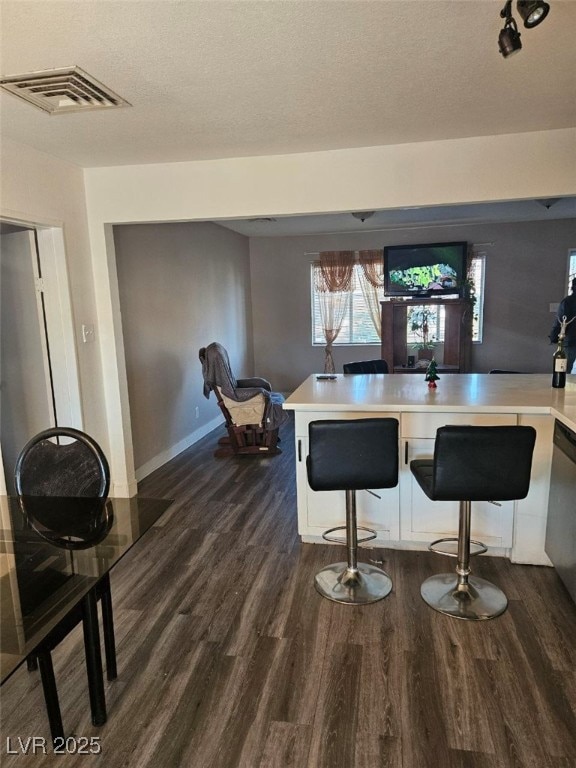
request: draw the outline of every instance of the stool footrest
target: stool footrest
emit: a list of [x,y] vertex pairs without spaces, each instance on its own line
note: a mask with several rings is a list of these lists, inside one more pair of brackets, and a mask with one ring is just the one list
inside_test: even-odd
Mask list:
[[[458,557],[457,546],[459,540],[455,537],[449,537],[443,538],[434,541],[428,545],[428,550],[434,552],[434,553],[452,557]],[[486,553],[488,549],[484,543],[474,540],[470,540],[470,557]],[[456,551],[453,551],[437,546],[446,543],[456,543]]]
[[[322,535],[323,539],[328,542],[346,545],[347,542],[345,537],[333,537],[328,535],[337,531],[347,531],[346,526],[339,526],[326,530]],[[377,537],[377,532],[369,528],[361,526],[357,526],[356,530],[366,532],[370,535],[358,537],[358,545],[374,539]]]

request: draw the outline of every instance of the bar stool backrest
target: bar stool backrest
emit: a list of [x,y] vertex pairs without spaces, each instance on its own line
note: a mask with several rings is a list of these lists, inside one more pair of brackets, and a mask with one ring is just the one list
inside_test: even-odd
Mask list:
[[309,422],[309,453],[307,459],[308,483],[314,491],[378,489],[395,487],[398,482],[398,420],[391,418],[374,418],[350,420],[324,420]]
[[382,359],[377,359],[373,360],[353,362],[347,363],[343,365],[343,372],[346,374],[359,374],[388,373],[389,371],[388,365],[386,361]]
[[527,426],[447,426],[437,429],[434,454],[433,477],[433,499],[465,501],[513,500],[525,498],[529,489],[532,459],[536,436],[535,429]]

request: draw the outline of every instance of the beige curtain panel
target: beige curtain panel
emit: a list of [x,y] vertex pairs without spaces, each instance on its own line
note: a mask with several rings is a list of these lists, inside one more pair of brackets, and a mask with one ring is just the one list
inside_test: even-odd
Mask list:
[[362,272],[363,279],[360,280],[360,287],[374,327],[379,338],[381,338],[381,307],[380,302],[383,296],[384,275],[382,255],[382,251],[374,250],[366,250],[364,251],[359,251],[359,262]]
[[348,311],[350,302],[350,295],[353,285],[354,251],[332,251],[321,252],[319,261],[314,263],[314,269],[315,287],[318,298],[321,323],[324,336],[326,343],[324,369],[324,373],[335,373],[335,367],[332,352],[332,347],[341,329],[343,321]]
[[318,291],[322,292],[327,291],[331,292],[346,291],[351,290],[355,257],[355,251],[327,251],[319,253],[319,280],[316,287]]

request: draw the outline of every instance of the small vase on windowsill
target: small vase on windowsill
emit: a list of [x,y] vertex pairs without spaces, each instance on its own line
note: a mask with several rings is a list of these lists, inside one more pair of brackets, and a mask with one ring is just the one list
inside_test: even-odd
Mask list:
[[429,363],[433,356],[433,348],[424,348],[417,350],[417,357],[418,361],[426,362]]
[[423,344],[423,343],[412,346],[415,352],[417,357],[416,368],[426,368],[434,356],[434,344]]

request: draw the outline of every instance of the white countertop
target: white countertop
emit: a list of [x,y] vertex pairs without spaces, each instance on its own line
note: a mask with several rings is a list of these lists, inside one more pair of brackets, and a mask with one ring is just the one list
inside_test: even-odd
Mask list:
[[551,374],[442,374],[435,389],[429,390],[423,374],[337,374],[335,380],[318,380],[314,373],[284,401],[284,408],[297,411],[391,411],[416,412],[420,411],[551,414],[572,429],[576,431],[576,375],[567,376],[566,389],[551,388]]

